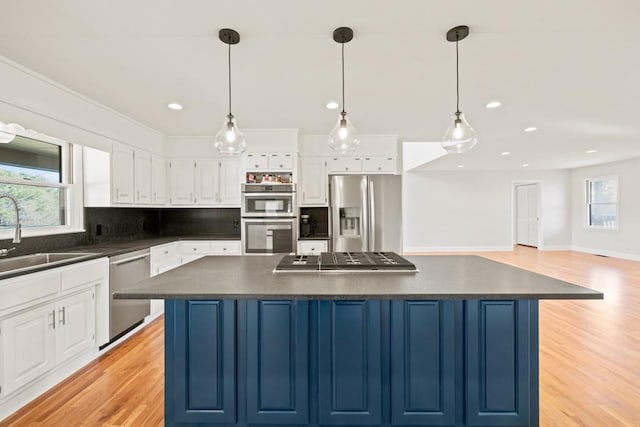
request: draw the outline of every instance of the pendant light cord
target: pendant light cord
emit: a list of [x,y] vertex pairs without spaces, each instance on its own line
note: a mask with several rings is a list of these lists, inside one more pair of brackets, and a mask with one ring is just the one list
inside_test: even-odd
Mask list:
[[344,60],[344,47],[345,43],[343,41],[342,46],[342,96],[342,113],[346,113],[345,100],[345,81]]
[[231,110],[232,112],[231,106],[232,108],[231,101],[231,45],[229,42],[228,47],[228,82],[229,102],[229,116],[233,115],[232,114]]
[[457,34],[456,35],[456,112],[460,114],[459,105],[459,53],[458,46],[459,38]]

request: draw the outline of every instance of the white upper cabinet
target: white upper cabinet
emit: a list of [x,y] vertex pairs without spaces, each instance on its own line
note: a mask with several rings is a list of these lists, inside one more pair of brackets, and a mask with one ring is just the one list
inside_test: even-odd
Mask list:
[[224,159],[220,161],[219,170],[219,182],[220,202],[223,205],[238,206],[241,204],[241,187],[242,177],[240,167],[240,159]]
[[114,144],[112,151],[112,180],[113,184],[112,191],[112,199],[113,203],[134,203],[134,151],[132,148],[118,144]]
[[327,161],[323,158],[302,158],[300,161],[300,185],[298,190],[300,206],[327,206],[327,200],[328,186]]
[[190,205],[194,203],[194,189],[195,181],[194,177],[195,167],[195,162],[192,160],[171,160],[169,164],[170,168],[170,187],[171,191],[170,202],[173,205]]
[[166,163],[165,159],[160,156],[152,155],[151,162],[152,173],[151,174],[152,178],[151,185],[151,204],[163,205],[167,202],[166,195],[166,186],[167,180]]
[[243,157],[245,170],[250,171],[293,171],[296,157],[295,153],[246,153]]
[[396,159],[393,157],[365,157],[362,161],[362,168],[363,172],[380,173],[391,173],[395,172],[396,168]]
[[151,154],[141,150],[134,149],[122,144],[114,144],[112,151],[108,152],[87,147],[83,147],[83,167],[84,203],[85,207],[103,207],[123,205],[135,205],[166,204],[166,171],[165,160],[160,156]]
[[232,207],[240,207],[241,183],[240,160],[236,158],[226,158],[224,159],[185,160],[170,160],[170,179],[171,191],[170,204],[175,205],[219,206]]
[[294,170],[294,158],[295,156],[291,153],[273,153],[269,155],[269,170],[273,171],[284,170]]
[[135,185],[135,204],[149,204],[152,200],[152,158],[151,154],[143,151],[135,150],[134,155],[134,169],[135,177],[134,181]]
[[362,172],[362,159],[359,157],[333,157],[328,159],[328,172]]
[[248,153],[244,155],[245,163],[245,169],[253,171],[265,171],[269,169],[269,155],[265,153]]
[[198,205],[209,205],[218,204],[220,200],[219,187],[219,160],[201,160],[194,163],[195,171],[195,190],[194,203]]

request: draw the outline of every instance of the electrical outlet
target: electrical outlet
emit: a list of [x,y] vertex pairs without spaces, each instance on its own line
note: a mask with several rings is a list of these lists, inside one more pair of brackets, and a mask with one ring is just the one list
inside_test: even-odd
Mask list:
[[96,227],[96,236],[101,236],[102,234],[102,224],[97,224]]

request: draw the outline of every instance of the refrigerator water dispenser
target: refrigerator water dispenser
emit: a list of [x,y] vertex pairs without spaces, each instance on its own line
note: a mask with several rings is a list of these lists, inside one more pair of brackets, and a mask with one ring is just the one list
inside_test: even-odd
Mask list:
[[339,232],[341,237],[360,237],[360,221],[361,209],[358,207],[345,207],[340,209],[340,217]]

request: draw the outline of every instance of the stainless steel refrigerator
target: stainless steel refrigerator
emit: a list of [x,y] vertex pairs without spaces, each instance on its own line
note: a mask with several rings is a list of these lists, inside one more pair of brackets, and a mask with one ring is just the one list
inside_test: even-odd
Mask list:
[[393,175],[332,175],[329,180],[330,184],[331,246],[331,251],[342,252],[379,251],[390,251],[402,253],[402,221],[401,176]]

